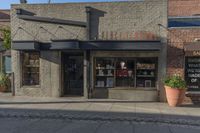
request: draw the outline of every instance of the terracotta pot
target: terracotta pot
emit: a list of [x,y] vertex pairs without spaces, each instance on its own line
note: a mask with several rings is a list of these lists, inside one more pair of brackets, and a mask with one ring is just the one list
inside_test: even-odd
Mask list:
[[4,92],[7,91],[7,87],[0,86],[0,92]]
[[172,87],[166,86],[165,85],[166,95],[169,106],[175,107],[181,105],[184,99],[185,95],[186,89],[171,88]]

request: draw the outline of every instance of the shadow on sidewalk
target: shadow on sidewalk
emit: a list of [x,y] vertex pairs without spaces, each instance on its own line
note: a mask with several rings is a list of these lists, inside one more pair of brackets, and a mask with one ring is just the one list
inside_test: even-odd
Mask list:
[[82,120],[103,121],[126,121],[133,122],[131,121],[137,122],[158,123],[168,124],[187,125],[196,126],[200,126],[200,116],[182,115],[177,112],[176,114],[166,113],[167,112],[163,113],[162,112],[158,113],[151,113],[151,111],[145,113],[141,111],[141,112],[132,111],[122,112],[116,110],[112,111],[111,110],[107,111],[105,111],[87,110],[65,109],[67,110],[59,109],[46,109],[36,108],[32,109],[9,107],[11,108],[5,107],[0,107],[0,118],[16,118],[37,119],[63,119],[78,120]]

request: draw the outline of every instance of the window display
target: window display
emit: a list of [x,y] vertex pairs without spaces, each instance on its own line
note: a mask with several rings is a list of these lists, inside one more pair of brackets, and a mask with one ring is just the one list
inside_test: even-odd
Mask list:
[[37,52],[23,52],[21,56],[22,56],[22,75],[23,79],[22,84],[25,85],[39,85],[39,53]]
[[132,87],[130,86],[134,87],[134,81],[135,83],[134,79],[135,79],[134,73],[135,65],[135,60],[133,60],[126,58],[117,58],[116,61],[116,86],[121,87]]
[[137,59],[136,68],[136,74],[137,72],[136,80],[137,78],[136,82],[136,86],[139,87],[155,87],[156,81],[156,70],[157,72],[156,66],[157,62],[156,64],[157,59],[153,58],[139,58]]
[[96,59],[96,68],[95,77],[96,81],[95,86],[98,87],[110,88],[114,87],[114,71],[115,73],[114,69],[115,71],[114,59],[110,58],[105,58],[103,59]]
[[100,57],[95,59],[95,77],[94,75],[95,81],[95,87],[98,88],[104,88],[125,87],[144,87],[148,88],[157,86],[156,85],[157,76],[157,58],[132,58],[128,57],[124,58],[100,58]]

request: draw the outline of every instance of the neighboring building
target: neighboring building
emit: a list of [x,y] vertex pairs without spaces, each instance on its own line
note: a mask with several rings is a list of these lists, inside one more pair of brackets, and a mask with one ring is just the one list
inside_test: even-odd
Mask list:
[[160,28],[159,23],[167,28],[167,0],[147,0],[143,1],[115,2],[91,3],[77,3],[55,4],[26,4],[12,5],[11,14],[12,46],[12,69],[14,73],[15,85],[15,91],[16,95],[40,96],[45,97],[78,96],[88,98],[106,98],[123,99],[139,101],[165,101],[165,96],[162,81],[166,73],[166,61],[167,33],[165,29]]
[[170,75],[175,73],[178,74],[182,75],[186,80],[188,85],[188,89],[187,96],[191,97],[193,101],[194,100],[198,100],[200,97],[200,42],[200,1],[198,0],[169,0],[169,6],[168,13],[169,17],[168,30],[168,39],[167,69],[167,73]]
[[[11,55],[10,51],[6,51],[4,47],[3,46],[3,34],[0,30],[0,71],[3,72],[7,73],[11,73]],[[10,10],[0,10],[0,29],[9,28],[10,26]]]

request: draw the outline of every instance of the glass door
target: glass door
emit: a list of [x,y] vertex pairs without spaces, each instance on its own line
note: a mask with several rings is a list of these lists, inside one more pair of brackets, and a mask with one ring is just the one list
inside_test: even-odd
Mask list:
[[71,55],[69,54],[65,54],[63,55],[64,71],[64,95],[81,96],[83,96],[83,55],[81,54],[75,54]]

